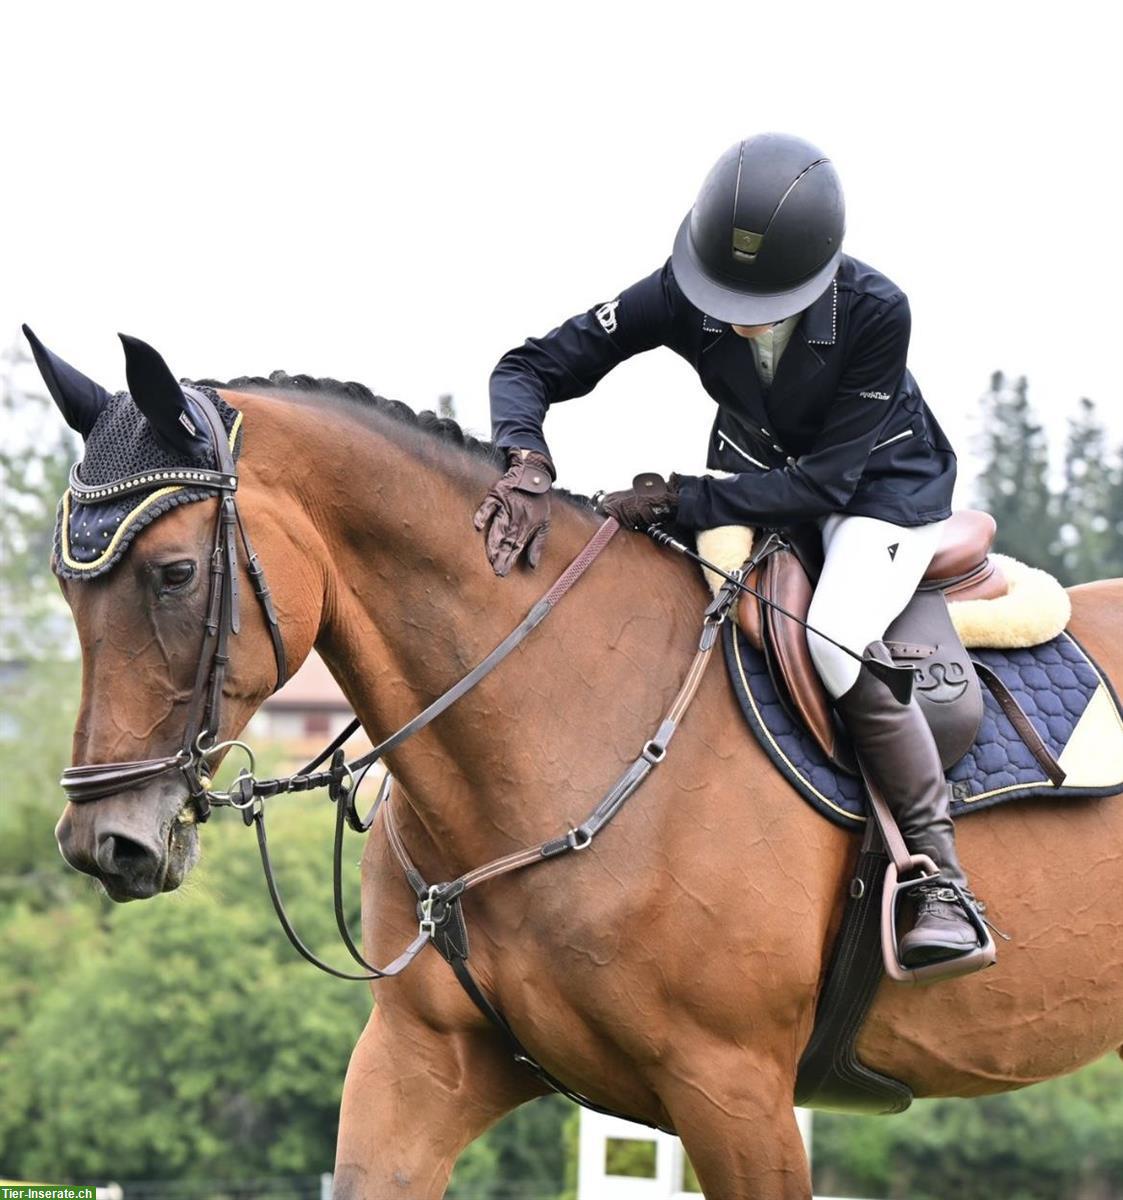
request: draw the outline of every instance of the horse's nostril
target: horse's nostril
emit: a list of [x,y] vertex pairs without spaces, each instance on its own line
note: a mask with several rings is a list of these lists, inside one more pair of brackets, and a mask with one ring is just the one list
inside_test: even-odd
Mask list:
[[116,875],[135,875],[150,871],[156,866],[156,857],[151,850],[138,842],[119,834],[108,834],[99,838],[96,860],[100,869],[107,874]]

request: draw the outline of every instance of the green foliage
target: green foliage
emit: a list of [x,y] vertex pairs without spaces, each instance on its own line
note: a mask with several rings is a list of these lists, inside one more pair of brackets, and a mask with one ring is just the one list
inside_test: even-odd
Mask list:
[[1092,400],[1081,399],[1075,419],[1070,417],[1064,463],[1064,490],[1060,500],[1062,559],[1067,577],[1072,582],[1123,573],[1123,462],[1109,455],[1105,430],[1099,421]]
[[17,902],[40,911],[66,902],[77,893],[88,891],[78,876],[67,867],[55,849],[53,830],[64,805],[57,781],[69,761],[69,744],[78,702],[79,670],[77,662],[43,660],[11,672],[0,696],[0,862],[0,913],[5,902]]
[[[0,1161],[19,1177],[232,1178],[331,1169],[340,1090],[349,1054],[369,1011],[366,987],[327,980],[307,967],[279,936],[259,872],[252,835],[239,822],[216,820],[205,828],[205,861],[182,893],[106,911],[99,903],[71,907],[69,924],[58,926],[60,913],[9,912],[2,934],[22,955],[8,975],[5,1015],[0,1031],[7,1081],[0,1130]],[[293,806],[272,816],[276,860],[294,919],[313,945],[327,945],[334,928],[329,904],[330,812],[320,804],[287,801]]]
[[977,478],[978,505],[995,516],[999,526],[999,550],[1016,558],[1056,573],[1060,567],[1058,524],[1049,479],[1049,447],[1043,428],[1035,419],[1027,395],[1027,380],[1023,377],[1010,383],[1001,372],[993,373],[990,388],[981,399],[982,432],[977,441],[983,467]]
[[891,1200],[945,1200],[949,1195],[968,1200],[1112,1200],[1123,1176],[1123,1066],[1115,1055],[1072,1076],[1050,1081],[1022,1091],[972,1100],[920,1101],[901,1116],[886,1118],[853,1117],[816,1113],[813,1124],[815,1193],[885,1197]]
[[[549,1096],[524,1105],[504,1118],[485,1136],[468,1147],[456,1165],[447,1195],[449,1200],[559,1200],[566,1183],[567,1160],[570,1152],[565,1131],[569,1120],[576,1121],[577,1111],[572,1103],[559,1096]],[[576,1128],[574,1124],[571,1154],[576,1155]]]
[[1069,424],[1064,457],[1063,486],[1053,488],[1048,440],[1029,403],[1026,379],[1011,381],[997,371],[981,401],[982,432],[976,441],[982,468],[977,477],[975,503],[995,516],[998,523],[997,550],[1055,574],[1065,585],[1123,575],[1123,450],[1109,454],[1105,432],[1092,401],[1083,398]]
[[0,509],[0,656],[7,661],[57,656],[59,644],[73,645],[63,602],[49,574],[55,507],[66,486],[70,464],[79,456],[74,436],[61,420],[52,402],[44,395],[24,392],[13,386],[11,369],[0,372],[0,413],[6,433],[0,447],[0,473],[4,502]]
[[654,1179],[657,1173],[656,1161],[657,1157],[655,1141],[644,1139],[607,1138],[606,1142],[605,1155],[605,1173],[616,1176]]

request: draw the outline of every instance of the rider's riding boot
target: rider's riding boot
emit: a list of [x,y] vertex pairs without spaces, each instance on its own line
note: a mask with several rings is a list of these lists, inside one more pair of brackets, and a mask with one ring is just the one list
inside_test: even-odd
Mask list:
[[[855,684],[835,703],[865,769],[883,795],[912,854],[927,854],[941,870],[940,880],[918,891],[917,919],[912,930],[902,938],[899,949],[901,960],[909,968],[958,956],[977,947],[977,934],[946,884],[951,881],[967,891],[967,881],[956,852],[953,824],[949,814],[949,792],[934,739],[915,697],[903,706],[891,693],[888,686],[863,666]],[[890,665],[893,660],[882,641],[867,646],[867,653]]]

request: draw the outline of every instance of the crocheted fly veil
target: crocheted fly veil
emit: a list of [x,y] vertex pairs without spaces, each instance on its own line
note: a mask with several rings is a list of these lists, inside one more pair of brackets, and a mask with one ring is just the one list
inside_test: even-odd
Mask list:
[[[219,467],[212,447],[196,457],[169,446],[162,440],[126,391],[113,396],[88,435],[83,460],[72,469],[71,483],[58,505],[54,543],[56,572],[66,578],[91,579],[109,571],[121,560],[135,536],[158,517],[178,505],[214,497],[214,490],[191,486],[191,476]],[[217,409],[237,460],[241,445],[241,414],[224,402],[212,389],[202,389]],[[78,490],[75,483],[93,491]]]
[[220,467],[214,444],[219,432],[207,423],[203,413],[208,399],[217,414],[235,461],[241,449],[241,415],[210,388],[178,383],[158,353],[141,341],[123,335],[129,391],[111,394],[51,352],[25,325],[24,330],[47,387],[67,422],[84,437],[84,458],[70,470],[70,484],[59,504],[54,535],[54,568],[62,578],[91,579],[107,573],[119,562],[140,530],[177,505],[214,497],[214,480]]

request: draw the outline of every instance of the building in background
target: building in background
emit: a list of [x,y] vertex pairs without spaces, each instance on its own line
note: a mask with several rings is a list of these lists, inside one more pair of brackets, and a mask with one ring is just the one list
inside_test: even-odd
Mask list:
[[[283,754],[275,768],[282,771],[295,770],[311,759],[342,731],[354,715],[350,706],[323,660],[314,650],[295,675],[276,693],[267,699],[251,719],[243,736],[253,746],[268,743]],[[360,730],[346,744],[348,759],[364,754],[372,744]]]

